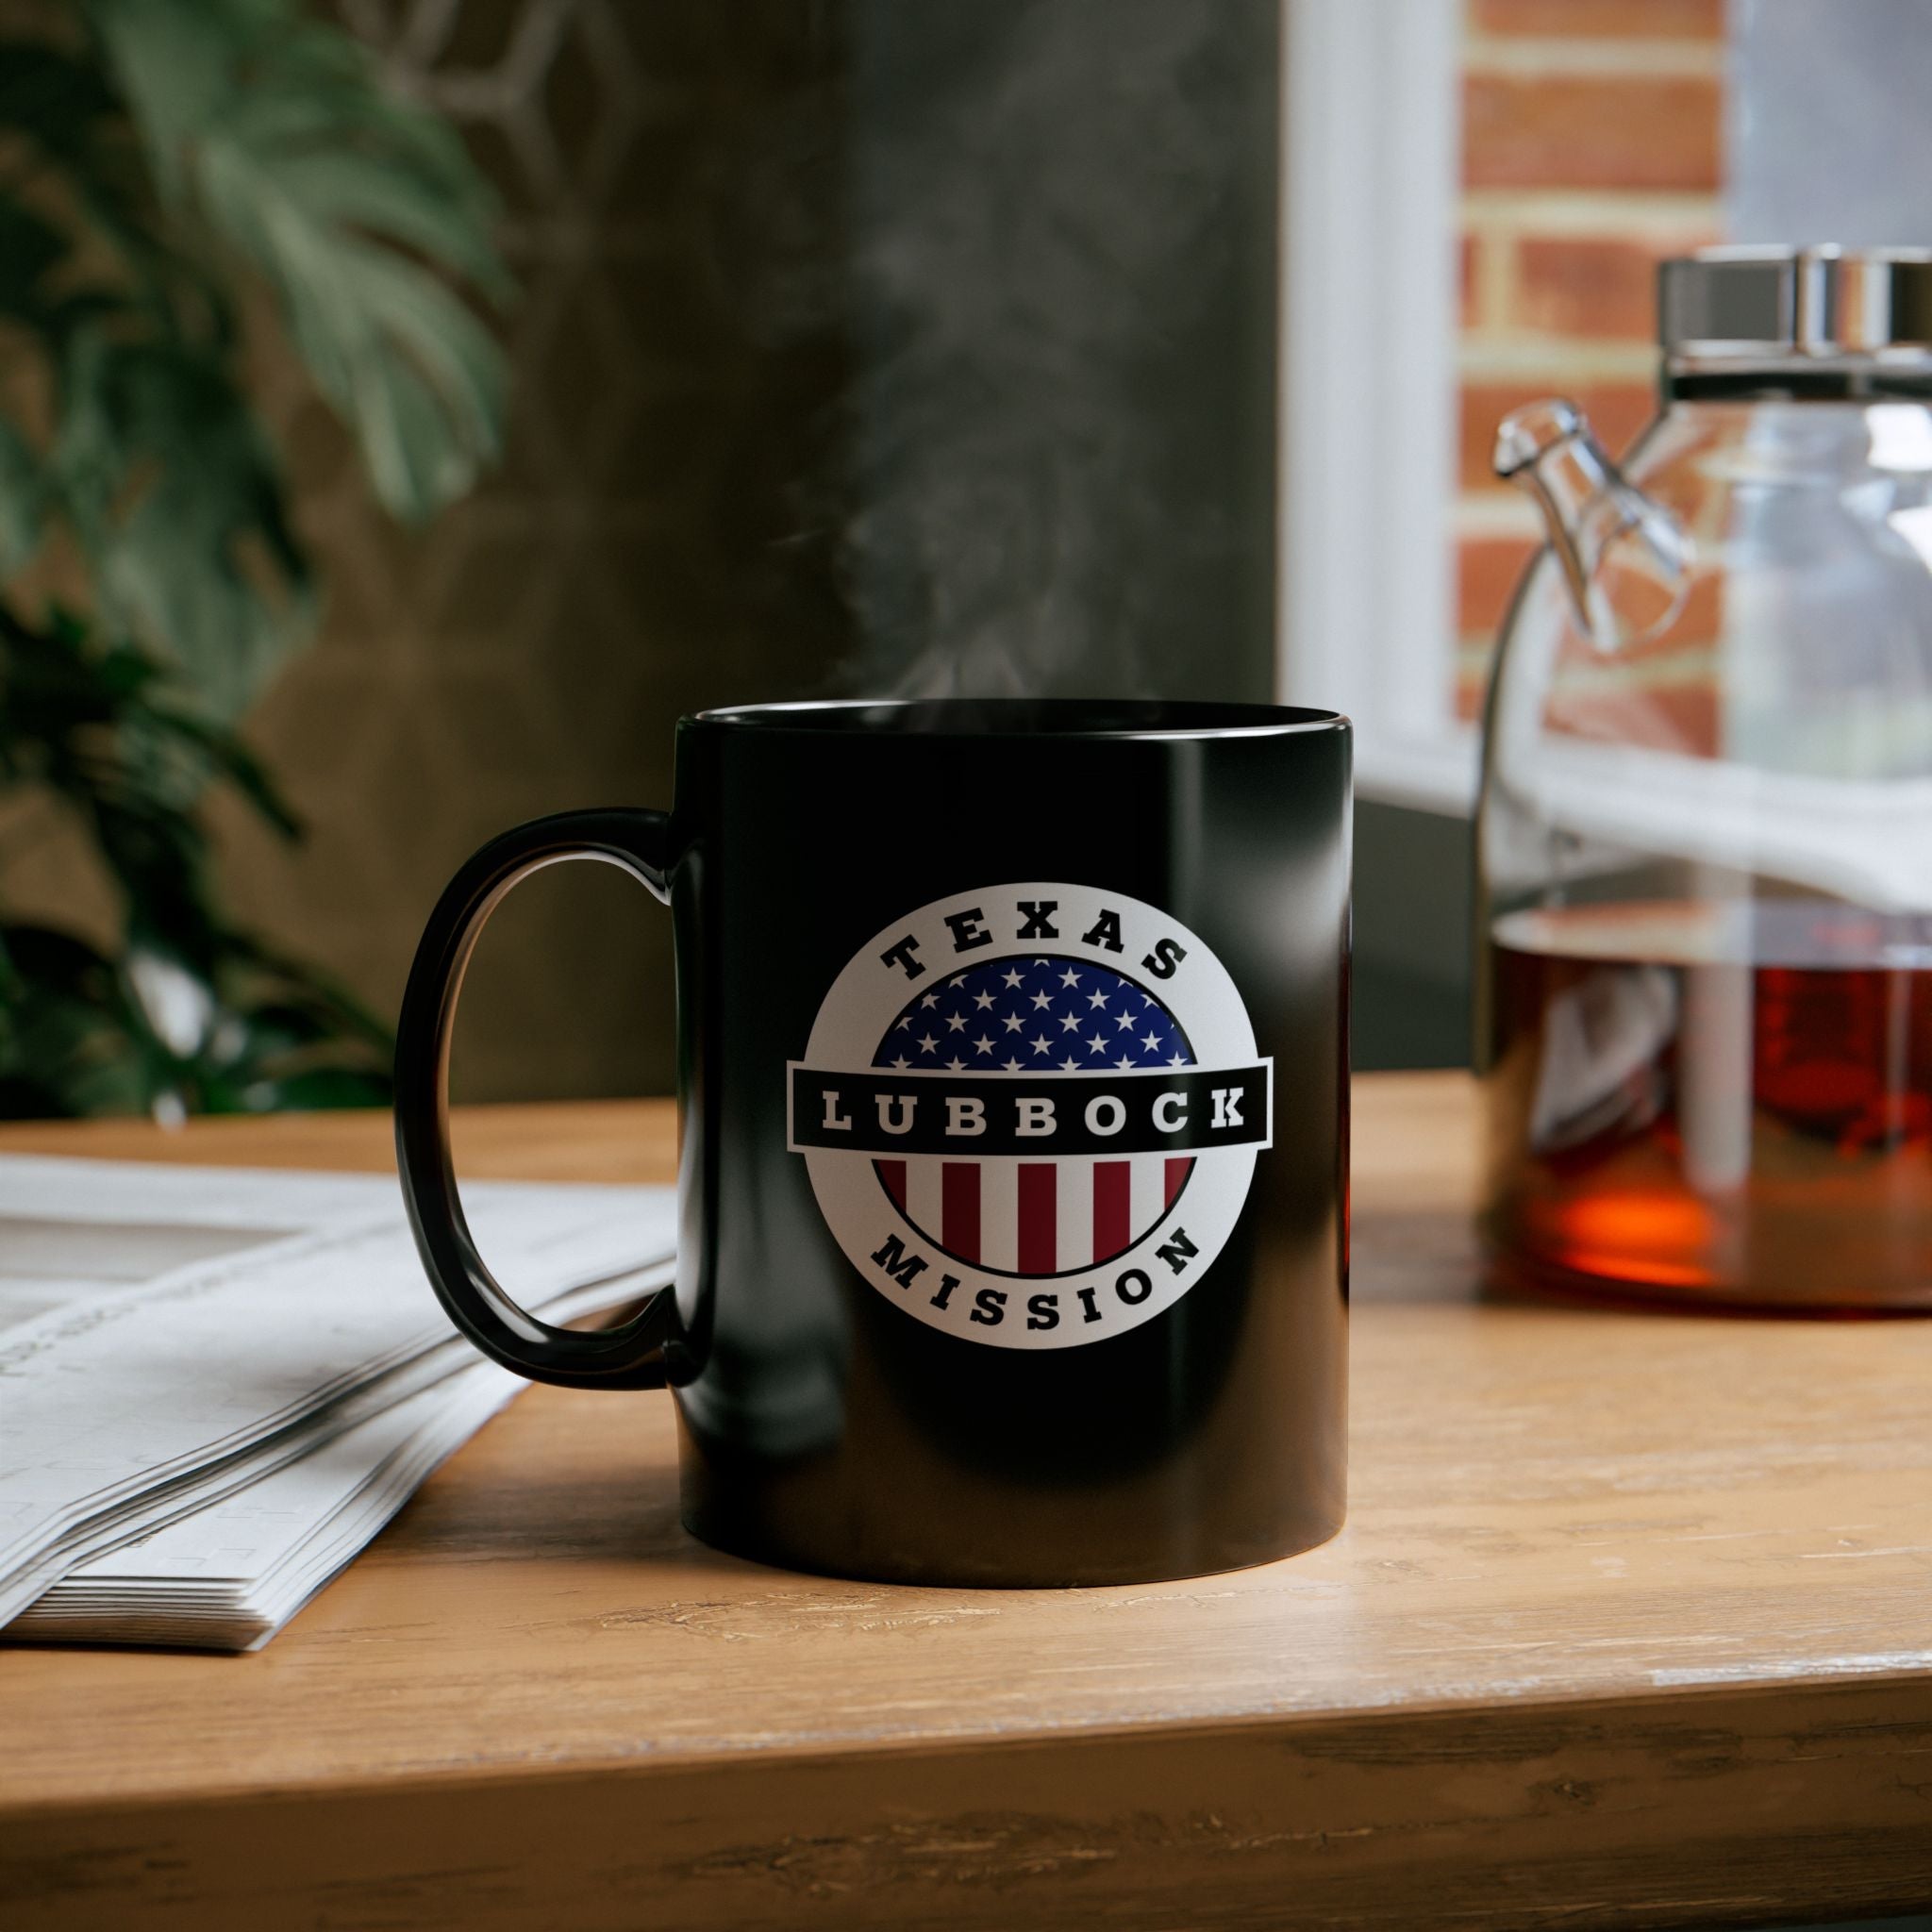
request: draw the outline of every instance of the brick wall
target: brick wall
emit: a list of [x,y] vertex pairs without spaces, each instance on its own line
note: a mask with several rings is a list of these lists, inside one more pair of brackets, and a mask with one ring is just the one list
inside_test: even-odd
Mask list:
[[1657,258],[1719,241],[1724,37],[1724,0],[1465,0],[1460,475],[1455,522],[1457,555],[1457,711],[1475,715],[1496,628],[1539,531],[1527,500],[1491,477],[1489,457],[1497,420],[1519,402],[1550,392],[1568,393],[1589,411],[1607,446],[1620,450],[1654,411],[1653,276]]

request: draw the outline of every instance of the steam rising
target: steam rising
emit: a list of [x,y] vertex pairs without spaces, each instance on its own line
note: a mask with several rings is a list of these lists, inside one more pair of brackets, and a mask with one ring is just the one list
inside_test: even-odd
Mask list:
[[982,0],[958,7],[866,0],[853,11],[849,242],[858,363],[846,399],[841,576],[861,637],[856,686],[920,696],[1150,691],[1233,694],[1266,646],[1272,563],[1274,6],[1272,0]]

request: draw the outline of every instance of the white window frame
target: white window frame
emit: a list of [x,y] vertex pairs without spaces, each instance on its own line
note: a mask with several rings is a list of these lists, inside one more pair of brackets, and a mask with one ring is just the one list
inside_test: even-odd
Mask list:
[[1458,272],[1461,0],[1283,0],[1281,322],[1276,687],[1283,701],[1345,710],[1356,724],[1356,787],[1361,796],[1456,814],[1474,808],[1477,733],[1455,717],[1454,543]]

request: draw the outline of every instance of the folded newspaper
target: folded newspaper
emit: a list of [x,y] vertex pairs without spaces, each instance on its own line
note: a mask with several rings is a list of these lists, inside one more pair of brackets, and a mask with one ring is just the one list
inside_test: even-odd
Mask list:
[[[523,1386],[458,1338],[424,1281],[393,1179],[4,1156],[0,1179],[0,1639],[258,1648],[369,1541],[432,1470]],[[672,1190],[499,1183],[466,1187],[465,1207],[479,1245],[512,1293],[555,1323],[585,1319],[628,1303],[670,1278],[675,1228]]]

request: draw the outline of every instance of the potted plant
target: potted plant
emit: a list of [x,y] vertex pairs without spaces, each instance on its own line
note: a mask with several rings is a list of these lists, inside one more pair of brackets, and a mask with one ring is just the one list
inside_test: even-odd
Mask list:
[[39,9],[0,44],[0,813],[30,790],[56,800],[84,831],[120,906],[112,942],[8,914],[6,841],[0,837],[0,1114],[227,1110],[376,1102],[388,1093],[388,1029],[337,984],[242,927],[222,907],[201,809],[210,787],[229,787],[286,835],[298,828],[236,727],[250,702],[313,629],[321,589],[294,525],[279,459],[249,400],[243,356],[266,316],[353,436],[372,488],[390,514],[419,522],[467,491],[499,450],[505,381],[501,351],[465,295],[500,302],[508,285],[492,240],[492,202],[453,128],[385,85],[367,49],[294,0],[72,0]]

